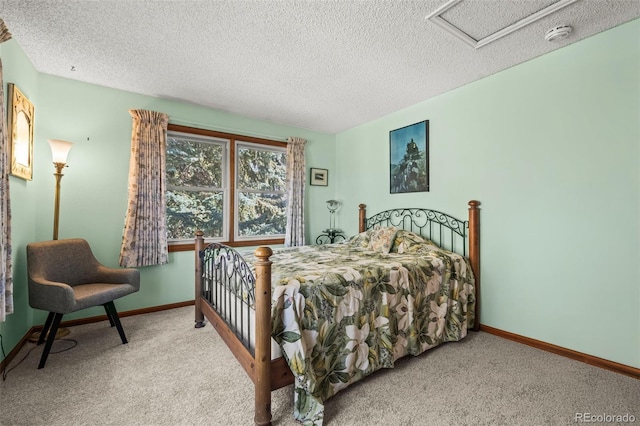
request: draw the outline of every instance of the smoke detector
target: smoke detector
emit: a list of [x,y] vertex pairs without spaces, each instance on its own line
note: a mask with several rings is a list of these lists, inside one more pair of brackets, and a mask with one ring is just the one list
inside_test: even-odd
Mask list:
[[552,28],[546,32],[545,36],[545,40],[552,42],[553,41],[558,41],[566,38],[572,32],[572,26],[562,25],[558,26]]

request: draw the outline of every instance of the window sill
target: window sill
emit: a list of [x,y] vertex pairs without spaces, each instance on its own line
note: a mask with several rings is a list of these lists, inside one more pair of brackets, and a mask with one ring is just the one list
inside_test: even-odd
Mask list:
[[[221,243],[231,247],[242,247],[278,245],[284,244],[284,237],[279,239],[251,240],[247,241],[245,240],[241,241],[223,242]],[[189,243],[185,244],[172,244],[168,245],[168,251],[171,252],[194,251],[195,247],[195,243]]]

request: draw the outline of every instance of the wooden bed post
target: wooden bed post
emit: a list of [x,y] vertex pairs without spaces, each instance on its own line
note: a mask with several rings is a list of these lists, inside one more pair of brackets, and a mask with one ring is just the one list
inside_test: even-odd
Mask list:
[[366,205],[364,204],[359,204],[359,233],[364,232],[366,229]]
[[256,426],[263,426],[271,424],[271,316],[271,262],[269,258],[273,253],[269,247],[258,247],[254,253],[256,258],[255,267],[256,280],[255,291],[255,313],[256,317],[255,332],[256,339],[255,344],[255,373],[254,377],[255,395],[255,407],[254,422]]
[[479,207],[481,202],[474,200],[468,202],[469,208],[469,258],[474,275],[476,290],[476,298],[474,331],[479,331],[480,327],[480,283],[481,279],[480,262],[480,211]]
[[200,252],[204,249],[204,244],[203,231],[196,231],[195,246],[195,322],[195,328],[199,328],[204,327],[204,316],[201,308],[202,278],[202,267],[199,256]]

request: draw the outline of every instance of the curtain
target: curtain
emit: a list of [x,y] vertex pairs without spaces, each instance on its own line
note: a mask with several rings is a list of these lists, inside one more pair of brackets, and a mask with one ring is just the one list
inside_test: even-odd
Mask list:
[[[11,239],[11,213],[10,204],[9,173],[10,169],[9,146],[7,132],[8,132],[4,107],[4,87],[2,75],[2,62],[0,57],[0,322],[5,321],[7,314],[13,313],[13,287],[12,264]],[[5,25],[4,21],[0,18],[0,44],[10,39],[11,35]]]
[[304,196],[306,172],[304,151],[306,140],[301,138],[293,137],[288,138],[287,153],[287,203],[286,216],[287,218],[285,240],[285,247],[305,245],[304,228]]
[[128,193],[128,202],[120,256],[120,265],[124,267],[134,267],[165,264],[168,260],[165,210],[166,204],[165,194],[166,184],[165,174],[168,115],[157,112],[142,110],[130,110],[129,112],[133,118]]

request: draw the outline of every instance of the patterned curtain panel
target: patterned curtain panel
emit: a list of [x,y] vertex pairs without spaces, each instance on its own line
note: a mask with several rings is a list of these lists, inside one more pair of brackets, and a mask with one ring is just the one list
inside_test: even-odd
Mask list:
[[306,140],[301,138],[293,137],[288,138],[287,153],[287,207],[286,214],[287,218],[285,240],[285,247],[305,245],[304,228],[304,196],[306,172],[304,151]]
[[129,180],[128,204],[120,256],[120,265],[124,267],[134,267],[164,264],[168,262],[168,256],[165,211],[166,202],[165,197],[166,181],[165,177],[166,161],[166,139],[169,116],[165,114],[146,110],[130,110],[129,112],[133,118]]
[[[13,313],[13,288],[12,265],[11,238],[11,216],[9,182],[10,161],[9,157],[8,132],[4,107],[4,100],[2,70],[2,63],[0,58],[0,322],[5,321],[7,314]],[[0,44],[10,39],[11,35],[8,31],[2,19],[0,19]]]

